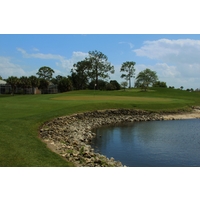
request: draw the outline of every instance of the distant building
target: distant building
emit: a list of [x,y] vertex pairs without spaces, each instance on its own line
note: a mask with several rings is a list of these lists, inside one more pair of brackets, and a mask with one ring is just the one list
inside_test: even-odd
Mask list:
[[6,83],[6,81],[2,80],[0,80],[0,85],[5,85]]
[[7,82],[3,80],[0,80],[0,94],[5,94],[10,92],[11,88],[8,84],[7,86]]
[[[36,87],[37,88],[26,88],[25,90],[25,94],[54,94],[58,93],[58,89],[56,84],[55,86],[53,83],[50,83],[47,89],[45,89],[41,90]],[[9,84],[8,85],[6,81],[0,80],[0,95],[3,94],[10,94],[12,90],[11,91],[11,86]],[[24,92],[22,88],[16,88],[16,89],[15,93],[18,94],[23,94],[23,92]]]
[[57,85],[56,85],[51,82],[49,82],[49,85],[47,89],[43,89],[41,90],[41,94],[54,94],[58,93],[58,89]]

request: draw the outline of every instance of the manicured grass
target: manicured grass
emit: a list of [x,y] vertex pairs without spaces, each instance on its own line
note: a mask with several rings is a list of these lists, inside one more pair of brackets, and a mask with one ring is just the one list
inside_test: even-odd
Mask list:
[[186,110],[193,105],[200,105],[200,92],[190,92],[172,89],[153,88],[147,92],[142,92],[138,89],[134,89],[123,91],[93,91],[89,90],[83,91],[74,91],[66,93],[50,95],[17,95],[13,96],[9,95],[0,95],[0,166],[73,166],[73,164],[67,162],[58,155],[52,152],[47,148],[45,143],[40,140],[38,131],[40,126],[46,121],[59,116],[68,115],[75,113],[94,110],[126,108],[136,109],[140,109],[156,111],[167,111]]

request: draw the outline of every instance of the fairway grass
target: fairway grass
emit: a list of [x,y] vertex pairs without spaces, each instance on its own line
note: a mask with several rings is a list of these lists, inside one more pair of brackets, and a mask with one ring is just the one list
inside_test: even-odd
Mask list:
[[155,111],[163,111],[172,112],[180,110],[189,110],[192,105],[200,105],[200,93],[195,92],[191,93],[179,90],[155,88],[147,92],[142,92],[136,89],[123,91],[93,91],[89,90],[81,91],[74,91],[60,94],[38,95],[17,95],[13,96],[9,95],[0,95],[0,166],[39,166],[46,167],[61,166],[61,167],[74,165],[68,162],[58,155],[48,149],[45,143],[42,142],[39,137],[39,128],[43,123],[56,117],[77,113],[96,110],[128,108],[129,109],[139,109]]
[[86,96],[80,95],[82,96],[62,96],[54,98],[52,98],[52,100],[71,101],[85,102],[83,101],[92,102],[109,102],[122,103],[122,101],[125,105],[125,103],[131,105],[132,103],[140,105],[138,104],[169,104],[173,103],[182,104],[192,103],[194,101],[189,100],[175,99],[171,98],[145,97],[137,97],[119,96],[92,96],[90,95]]
[[78,101],[134,101],[141,102],[139,101],[146,102],[168,102],[173,101],[172,99],[160,98],[156,98],[140,97],[136,97],[118,96],[61,96],[63,97],[51,98],[54,100],[62,100],[71,101],[69,100]]

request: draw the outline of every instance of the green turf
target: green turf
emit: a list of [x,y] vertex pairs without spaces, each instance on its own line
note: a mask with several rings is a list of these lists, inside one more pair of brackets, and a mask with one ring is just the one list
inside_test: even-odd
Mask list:
[[13,96],[9,95],[0,95],[0,166],[72,166],[72,164],[67,162],[55,153],[51,152],[39,138],[39,128],[45,121],[50,120],[58,116],[69,115],[74,113],[102,109],[126,108],[150,110],[155,111],[168,111],[187,110],[193,105],[200,105],[200,92],[190,92],[172,89],[153,88],[147,92],[142,92],[137,89],[114,91],[93,91],[89,90],[83,91],[74,91],[66,93],[49,95],[17,95]]

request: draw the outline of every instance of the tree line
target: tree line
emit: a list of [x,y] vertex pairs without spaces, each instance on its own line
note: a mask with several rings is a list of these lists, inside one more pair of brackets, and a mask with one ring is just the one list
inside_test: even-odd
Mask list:
[[47,66],[41,67],[36,74],[37,76],[33,75],[29,77],[23,76],[19,78],[15,76],[8,77],[6,80],[8,84],[10,84],[12,89],[12,93],[15,93],[16,88],[18,87],[22,88],[25,94],[27,88],[34,88],[38,87],[39,89],[43,90],[48,88],[50,83],[57,85],[59,92],[64,92],[69,91],[74,89],[77,90],[89,89],[102,90],[117,90],[128,87],[131,88],[131,81],[133,77],[136,80],[134,86],[140,88],[145,91],[147,90],[149,86],[162,87],[167,87],[166,83],[159,81],[156,72],[149,69],[142,71],[135,77],[135,67],[136,62],[131,61],[127,61],[122,64],[120,70],[121,74],[121,78],[125,80],[120,84],[115,80],[108,81],[110,78],[110,74],[113,74],[115,72],[114,67],[108,60],[107,56],[101,52],[96,50],[94,51],[89,51],[88,55],[85,59],[74,64],[70,72],[72,74],[65,77],[60,75],[53,78],[54,70]]

